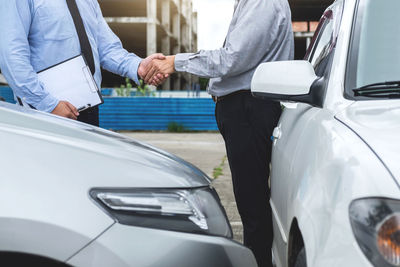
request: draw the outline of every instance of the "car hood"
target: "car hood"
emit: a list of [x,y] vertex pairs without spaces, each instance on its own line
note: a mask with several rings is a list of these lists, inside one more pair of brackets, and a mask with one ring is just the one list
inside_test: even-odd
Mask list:
[[[72,182],[81,183],[88,187],[161,188],[188,188],[209,186],[210,181],[206,174],[189,163],[171,154],[119,134],[81,123],[10,104],[0,102],[0,139],[3,139],[3,147],[10,148],[9,153],[1,153],[0,158],[4,157],[13,158],[22,162],[31,161],[28,165],[32,167],[26,174],[32,177],[39,176],[45,177],[44,172],[54,175],[59,170],[70,172],[69,178]],[[35,155],[35,160],[24,158],[28,155]],[[13,144],[5,143],[4,139]],[[25,167],[19,171],[25,171]]]
[[400,158],[400,100],[383,100],[381,101],[360,101],[356,102],[337,115],[336,118],[353,130],[358,135],[362,138],[365,142],[374,152],[380,159],[395,179],[400,183],[400,166],[399,162]]

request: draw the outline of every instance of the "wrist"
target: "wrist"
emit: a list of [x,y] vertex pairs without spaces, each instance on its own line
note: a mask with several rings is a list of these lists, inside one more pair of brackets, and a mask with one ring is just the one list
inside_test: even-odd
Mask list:
[[170,65],[172,69],[171,71],[175,72],[176,71],[175,66],[175,55],[171,55],[173,56],[167,56],[167,60],[168,60]]
[[139,79],[143,79],[144,75],[145,77],[143,66],[142,67],[143,60],[141,60],[138,67],[137,71],[137,75]]
[[171,60],[173,62],[171,64],[173,68],[173,71],[176,71],[175,66],[175,55],[171,56]]

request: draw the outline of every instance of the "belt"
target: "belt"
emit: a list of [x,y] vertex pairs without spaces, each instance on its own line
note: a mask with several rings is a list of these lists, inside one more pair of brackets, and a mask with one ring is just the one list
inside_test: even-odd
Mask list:
[[246,90],[239,90],[234,92],[227,95],[221,96],[217,97],[219,96],[212,96],[213,101],[216,103],[217,103],[229,97],[240,94],[246,93],[250,93],[250,90],[244,89]]

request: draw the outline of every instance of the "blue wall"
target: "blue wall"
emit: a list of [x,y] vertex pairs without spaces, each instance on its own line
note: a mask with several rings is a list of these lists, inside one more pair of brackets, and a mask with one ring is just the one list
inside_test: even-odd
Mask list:
[[[105,103],[100,106],[100,126],[105,129],[120,130],[167,130],[169,122],[175,122],[181,124],[186,128],[190,130],[203,131],[214,131],[218,130],[215,120],[214,114],[215,104],[210,98],[172,98],[140,97],[125,98],[115,97],[105,97]],[[6,101],[14,103],[14,99],[11,89],[7,87],[0,87],[0,96],[4,97]]]
[[105,102],[100,109],[100,124],[102,128],[117,130],[166,130],[170,122],[175,122],[184,125],[186,129],[202,131],[217,130],[214,114],[215,104],[211,99],[197,98],[143,98],[139,97],[129,98],[116,98],[105,98]]
[[11,103],[15,103],[14,98],[13,92],[12,92],[11,88],[2,86],[0,86],[0,96],[4,98],[6,101],[7,102]]

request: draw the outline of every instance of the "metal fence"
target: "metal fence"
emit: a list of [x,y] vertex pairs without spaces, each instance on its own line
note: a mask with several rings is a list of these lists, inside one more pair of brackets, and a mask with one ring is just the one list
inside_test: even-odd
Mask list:
[[13,91],[8,87],[0,86],[0,97],[4,98],[6,102],[13,103],[15,103]]
[[117,130],[166,130],[169,124],[174,123],[184,126],[187,130],[206,131],[216,131],[217,127],[214,116],[215,103],[210,99],[196,98],[189,99],[181,98],[143,98],[139,97],[133,98],[120,98],[105,98],[105,102],[100,109],[100,124],[102,128]]

